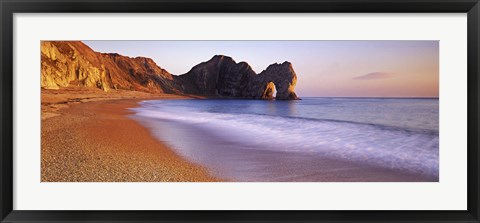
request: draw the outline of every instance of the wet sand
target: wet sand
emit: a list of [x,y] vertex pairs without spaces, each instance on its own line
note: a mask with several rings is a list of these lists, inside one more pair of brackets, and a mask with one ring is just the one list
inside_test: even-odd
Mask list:
[[130,112],[126,109],[137,106],[137,102],[146,98],[182,98],[182,96],[166,95],[146,95],[134,93],[129,95],[124,92],[103,96],[98,92],[94,92],[89,96],[88,92],[77,92],[74,88],[72,92],[42,91],[42,117],[41,182],[165,182],[183,182],[192,181],[196,182],[217,181],[218,179],[209,175],[203,167],[189,162],[179,156],[166,146],[154,138],[148,130],[127,116]]

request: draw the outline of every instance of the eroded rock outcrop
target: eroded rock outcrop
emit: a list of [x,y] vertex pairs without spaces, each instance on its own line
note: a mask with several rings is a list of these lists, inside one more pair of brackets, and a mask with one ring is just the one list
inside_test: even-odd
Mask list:
[[266,99],[273,99],[273,94],[276,89],[276,99],[285,100],[293,100],[298,99],[294,91],[297,79],[291,63],[273,64],[257,75],[246,62],[237,63],[230,57],[218,55],[207,61],[194,66],[188,73],[178,76],[173,75],[160,67],[151,58],[139,57],[132,58],[114,53],[99,53],[94,51],[86,45],[78,41],[42,41],[41,46],[41,87],[49,89],[58,89],[59,87],[78,86],[94,87],[109,91],[113,89],[118,89],[158,93],[190,94],[206,96],[237,98]]
[[291,63],[287,62],[280,64],[272,64],[265,70],[258,74],[255,73],[249,65],[245,62],[236,63],[232,58],[225,56],[217,55],[208,61],[201,63],[193,68],[186,74],[174,77],[181,87],[182,91],[191,94],[238,98],[267,99],[273,99],[273,93],[275,88],[277,92],[276,99],[283,100],[294,100],[299,99],[294,91],[297,79],[297,77]]
[[272,95],[274,87],[277,92],[275,98],[281,100],[295,100],[299,99],[294,91],[296,86],[297,78],[296,74],[291,63],[289,62],[285,62],[281,64],[272,64],[259,74],[255,76],[251,81],[250,88],[247,92],[255,93],[254,95],[250,95],[257,99],[259,95],[263,99],[270,99],[274,96]]

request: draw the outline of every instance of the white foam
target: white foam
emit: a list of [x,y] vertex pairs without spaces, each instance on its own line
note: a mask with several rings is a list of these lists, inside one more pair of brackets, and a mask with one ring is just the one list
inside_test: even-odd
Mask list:
[[438,177],[438,135],[418,132],[412,132],[395,129],[387,129],[372,125],[343,122],[310,120],[306,119],[274,116],[247,114],[236,114],[201,112],[194,111],[166,112],[160,111],[154,107],[145,106],[133,109],[138,116],[184,123],[196,126],[225,139],[232,143],[247,145],[247,148],[291,152],[308,152],[338,159],[342,159],[411,172],[425,174]]

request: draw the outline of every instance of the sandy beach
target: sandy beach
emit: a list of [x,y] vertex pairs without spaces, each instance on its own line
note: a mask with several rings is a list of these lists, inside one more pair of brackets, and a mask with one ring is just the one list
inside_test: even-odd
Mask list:
[[116,92],[102,93],[99,89],[71,88],[60,90],[42,90],[42,119],[41,182],[162,182],[217,181],[217,179],[209,175],[204,168],[186,161],[159,141],[153,138],[147,129],[127,117],[129,113],[128,108],[135,107],[140,100],[157,98],[158,99],[184,98],[183,96],[167,95],[154,95],[136,92]]
[[[214,181],[259,182],[386,182],[407,182],[438,181],[438,178],[417,174],[407,173],[363,164],[298,152],[292,153],[259,149],[246,148],[191,125],[144,118],[134,114],[129,108],[139,108],[139,101],[158,99],[162,100],[175,99],[187,99],[193,97],[167,94],[152,94],[130,91],[113,91],[107,93],[95,88],[66,88],[59,90],[42,90],[42,117],[41,182],[210,182]],[[179,142],[178,137],[182,137],[181,144],[190,151],[169,148],[165,145],[174,145]],[[165,134],[173,136],[174,141],[165,140]],[[178,113],[171,113],[176,117],[182,115]]]
[[[325,41],[274,41],[268,44],[252,41],[208,41],[89,41],[40,41],[41,133],[41,181],[48,182],[145,182],[149,181],[196,182],[208,181],[249,182],[439,182],[439,128],[438,59],[438,41],[405,42],[371,41],[361,42]],[[398,57],[381,60],[388,70],[379,69],[379,63],[369,63],[387,54],[392,56],[399,52]],[[369,56],[357,61],[351,54],[364,55],[364,49],[369,49]],[[423,55],[421,59],[413,61],[406,59],[408,48],[411,55]],[[342,69],[330,69],[330,64],[342,63]],[[276,49],[287,49],[288,54],[274,53]],[[323,63],[312,62],[312,58],[322,58]],[[333,57],[329,49],[340,49]],[[276,47],[258,51],[263,46]],[[327,69],[327,73],[319,75],[318,71]],[[172,99],[198,99],[206,100],[174,100]],[[426,78],[418,82],[418,75]],[[400,61],[402,69],[396,70]],[[308,46],[309,52],[301,50]]]

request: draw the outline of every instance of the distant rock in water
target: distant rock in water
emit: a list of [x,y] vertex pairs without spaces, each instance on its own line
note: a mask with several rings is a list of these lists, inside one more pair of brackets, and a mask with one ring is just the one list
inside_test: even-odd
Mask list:
[[80,41],[41,41],[41,87],[48,89],[57,89],[61,87],[76,86],[95,87],[107,91],[118,89],[158,93],[190,94],[214,97],[264,99],[273,99],[273,94],[276,88],[276,99],[285,100],[299,100],[294,91],[297,79],[291,63],[273,64],[257,75],[246,62],[237,63],[230,57],[218,55],[207,61],[194,66],[188,73],[178,76],[173,75],[160,67],[151,58],[139,57],[132,58],[113,53],[102,53],[96,52]]
[[231,57],[225,56],[217,55],[208,61],[199,64],[192,68],[187,74],[173,77],[181,87],[182,91],[189,94],[237,98],[268,99],[273,99],[273,93],[275,88],[277,90],[276,99],[285,100],[294,100],[299,99],[294,91],[297,79],[296,74],[290,62],[285,62],[281,64],[272,64],[259,74],[256,74],[249,65],[245,62],[236,63]]

